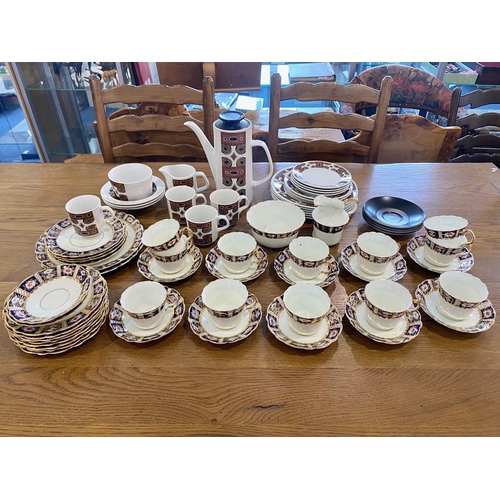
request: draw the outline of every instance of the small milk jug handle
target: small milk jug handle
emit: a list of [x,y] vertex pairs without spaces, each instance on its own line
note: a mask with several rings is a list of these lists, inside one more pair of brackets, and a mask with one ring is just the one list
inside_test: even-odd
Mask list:
[[265,178],[253,182],[253,186],[257,186],[262,184],[270,179],[273,174],[274,170],[273,161],[272,161],[270,153],[266,143],[260,140],[252,140],[251,142],[251,146],[253,147],[257,147],[259,146],[263,148],[265,152],[268,159],[269,165],[269,171],[265,177]]

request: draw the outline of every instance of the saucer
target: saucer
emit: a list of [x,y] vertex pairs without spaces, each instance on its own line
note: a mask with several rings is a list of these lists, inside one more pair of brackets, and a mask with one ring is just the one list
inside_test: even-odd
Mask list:
[[455,257],[451,264],[447,266],[436,266],[429,262],[424,257],[425,235],[417,235],[408,242],[407,247],[408,254],[412,260],[425,269],[439,273],[447,271],[455,271],[466,272],[470,270],[474,264],[474,259],[472,254],[470,251],[464,254]]
[[407,268],[406,262],[400,253],[397,253],[393,259],[388,263],[384,272],[377,275],[370,275],[361,269],[358,263],[358,244],[355,242],[343,249],[342,251],[340,260],[346,270],[350,272],[354,276],[365,281],[372,281],[378,279],[385,279],[394,281],[398,281],[406,274]]
[[152,182],[152,193],[150,196],[140,200],[128,201],[120,200],[112,196],[111,183],[108,182],[102,186],[100,193],[103,200],[109,207],[121,210],[135,210],[145,208],[153,205],[162,199],[165,193],[166,189],[165,183],[159,178],[153,175]]
[[240,321],[236,326],[230,329],[220,329],[216,327],[211,319],[209,314],[204,305],[201,296],[196,297],[188,312],[188,320],[192,331],[203,340],[215,344],[221,345],[234,343],[242,340],[246,338],[256,329],[260,322],[262,315],[262,307],[255,295],[249,292],[245,308]]
[[421,308],[432,318],[437,322],[449,328],[460,332],[469,333],[478,333],[488,330],[495,322],[496,313],[490,301],[486,300],[479,304],[473,311],[469,318],[459,321],[447,317],[440,313],[437,307],[437,303],[439,294],[438,287],[438,279],[429,279],[421,283],[416,289],[415,296],[420,302]]
[[353,327],[358,331],[368,338],[377,342],[386,344],[395,345],[409,342],[419,334],[422,327],[422,323],[420,314],[416,309],[406,313],[404,317],[391,329],[386,331],[377,329],[371,326],[366,319],[367,311],[365,300],[364,288],[359,290],[351,293],[346,304],[346,315]]
[[297,283],[308,283],[319,286],[323,288],[328,286],[335,281],[339,273],[339,268],[338,264],[332,255],[327,256],[327,262],[323,264],[320,270],[320,274],[315,279],[306,280],[299,277],[293,272],[291,264],[291,255],[288,248],[279,253],[274,260],[274,267],[279,277],[292,286]]
[[128,342],[143,343],[153,341],[161,338],[169,334],[175,329],[182,319],[185,309],[185,305],[184,300],[178,292],[171,288],[167,288],[167,301],[172,307],[164,314],[160,324],[151,329],[142,329],[135,325],[129,315],[122,307],[118,300],[109,313],[110,325],[114,333],[119,337]]
[[252,259],[250,266],[245,272],[236,274],[228,271],[225,267],[220,253],[220,249],[217,246],[208,252],[205,261],[206,267],[211,274],[217,278],[227,278],[234,279],[245,282],[255,279],[263,273],[267,267],[268,263],[267,255],[263,249],[259,246],[257,248],[256,255]]
[[149,248],[140,254],[137,263],[140,273],[149,280],[156,281],[163,283],[168,283],[180,281],[194,274],[200,266],[203,258],[201,252],[197,246],[191,245],[186,256],[184,267],[176,273],[167,274],[160,269],[154,256]]
[[268,306],[266,318],[268,328],[277,339],[289,346],[300,349],[311,350],[322,349],[327,347],[337,340],[342,330],[342,319],[336,308],[332,305],[326,316],[322,321],[318,329],[314,334],[306,336],[300,335],[294,332],[289,326],[288,315],[285,309],[283,301],[283,295],[275,298]]

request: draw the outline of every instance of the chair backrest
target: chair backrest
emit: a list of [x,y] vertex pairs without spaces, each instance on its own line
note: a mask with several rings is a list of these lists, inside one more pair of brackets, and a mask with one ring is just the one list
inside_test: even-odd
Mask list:
[[[451,97],[451,91],[442,81],[423,70],[409,66],[394,64],[390,65],[382,65],[367,69],[356,76],[349,82],[353,84],[362,84],[379,90],[382,80],[387,76],[391,76],[393,80],[389,107],[420,110],[420,116],[426,116],[427,112],[431,112],[448,119],[450,111]],[[359,103],[355,105],[348,104],[341,106],[341,113],[355,112],[359,113],[371,106],[367,103]]]
[[[278,72],[271,76],[271,86],[269,120],[269,132],[268,145],[273,161],[295,161],[316,160],[339,161],[372,162],[377,156],[387,111],[391,85],[391,77],[384,79],[379,90],[362,85],[346,85],[334,82],[309,83],[303,82],[281,87],[281,77]],[[281,102],[292,99],[303,101],[333,101],[359,103],[366,102],[378,109],[377,116],[372,118],[353,113],[345,115],[334,111],[309,114],[301,112],[280,116]],[[357,136],[341,142],[326,139],[310,140],[279,140],[279,130],[291,127],[302,129],[328,129],[365,131],[370,139],[364,144],[357,143]]]
[[[500,88],[492,88],[484,90],[478,89],[463,95],[461,87],[457,87],[453,90],[450,114],[450,122],[461,128],[461,136],[457,142],[452,162],[491,162],[500,167]],[[492,104],[498,105],[499,111],[487,111],[481,108]],[[464,108],[479,111],[469,113]]]
[[[424,163],[448,162],[461,132],[460,128],[455,126],[443,127],[421,116],[413,114],[389,114],[386,118],[377,158],[374,163]],[[365,142],[365,133],[360,133],[359,142]]]
[[[97,77],[91,76],[90,83],[96,118],[94,123],[104,162],[153,161],[165,161],[181,159],[207,159],[197,137],[192,130],[185,126],[184,122],[188,120],[197,122],[213,145],[213,127],[215,106],[213,80],[209,77],[203,79],[203,90],[198,90],[185,86],[169,86],[153,84],[136,86],[130,85],[123,85],[103,91],[101,82]],[[184,104],[194,104],[203,106],[203,121],[191,117]],[[107,116],[105,106],[118,103],[138,106],[121,108]]]

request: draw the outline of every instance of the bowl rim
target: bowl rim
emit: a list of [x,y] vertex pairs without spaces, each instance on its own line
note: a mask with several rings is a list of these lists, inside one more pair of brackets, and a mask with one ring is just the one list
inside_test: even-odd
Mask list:
[[[265,233],[280,235],[285,235],[299,230],[303,225],[306,219],[304,212],[297,206],[287,202],[276,200],[266,200],[251,206],[248,210],[246,215],[247,221],[253,230],[256,230]],[[252,223],[251,218],[251,214],[256,212],[257,207],[262,208],[264,204],[270,205],[279,206],[285,208],[289,211],[294,212],[301,221],[297,220],[297,224],[291,226],[288,230],[281,232],[271,232],[266,230],[266,228],[262,228]]]

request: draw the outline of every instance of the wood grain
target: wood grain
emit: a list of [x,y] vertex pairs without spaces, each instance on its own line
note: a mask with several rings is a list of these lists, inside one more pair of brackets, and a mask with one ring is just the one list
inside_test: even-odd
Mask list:
[[[2,324],[0,328],[0,436],[469,436],[500,436],[500,328],[498,324],[482,334],[466,335],[444,328],[422,312],[423,328],[417,339],[400,346],[385,346],[364,338],[343,317],[343,331],[337,341],[325,350],[310,352],[295,350],[274,339],[263,320],[249,338],[232,346],[220,347],[204,342],[191,332],[186,317],[169,337],[144,345],[130,344],[115,336],[108,325],[104,325],[98,335],[77,349],[50,358],[25,354],[11,342]],[[467,218],[477,238],[473,248],[475,264],[470,272],[487,283],[493,305],[500,308],[500,284],[498,267],[500,190],[500,171],[489,164],[410,164],[394,165],[346,164],[358,186],[360,203],[374,196],[395,195],[418,203],[428,215],[453,214]],[[24,278],[41,269],[34,255],[34,244],[42,232],[65,216],[64,203],[73,196],[89,193],[98,194],[112,165],[44,164],[0,164],[0,209],[0,296],[5,297]],[[266,249],[270,265],[260,278],[246,285],[265,308],[288,287],[275,273],[272,263],[279,250]],[[112,304],[127,286],[143,279],[134,261],[106,277]],[[203,265],[190,279],[172,285],[184,298],[188,307],[206,284],[214,279]],[[406,254],[407,237],[397,237],[409,270],[400,282],[413,293],[419,283],[437,275],[416,265]],[[341,267],[338,283],[326,289],[334,302],[366,285]],[[358,234],[371,230],[357,210],[345,230],[340,244],[331,248],[331,254],[338,259],[342,248],[355,240]],[[146,227],[169,216],[165,198],[156,205],[133,213]],[[254,203],[271,198],[268,184],[254,188]],[[249,231],[244,211],[234,230]],[[195,168],[206,173],[211,181],[210,194],[214,184],[207,164],[198,163]],[[255,164],[255,179],[263,175],[267,165]],[[300,234],[311,235],[311,224],[307,221]],[[150,163],[157,176],[161,164]],[[205,256],[210,247],[201,250]]]

